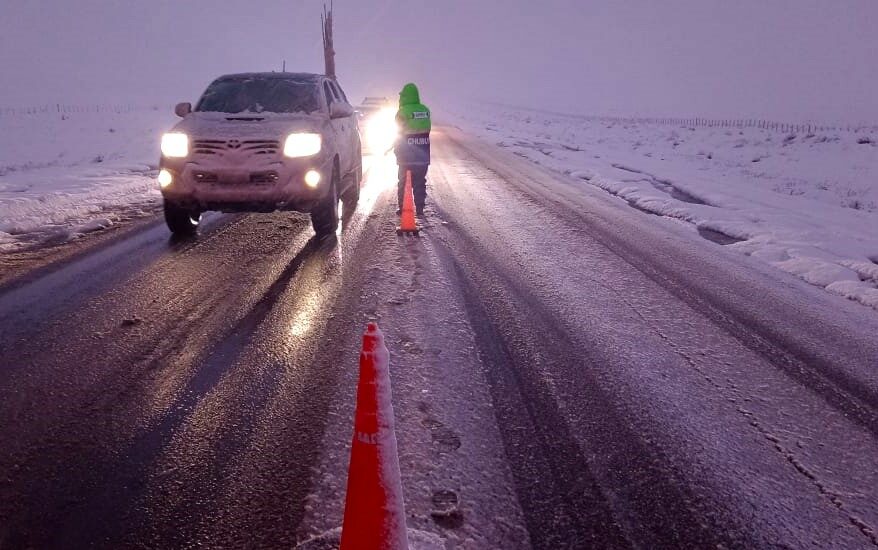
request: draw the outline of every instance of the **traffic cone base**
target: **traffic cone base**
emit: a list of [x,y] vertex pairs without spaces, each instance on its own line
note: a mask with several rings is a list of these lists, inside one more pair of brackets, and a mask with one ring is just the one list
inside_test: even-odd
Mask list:
[[410,235],[419,236],[420,229],[417,224],[415,217],[415,210],[413,194],[412,179],[411,171],[406,171],[406,177],[404,189],[403,200],[400,217],[400,224],[397,229],[397,235]]

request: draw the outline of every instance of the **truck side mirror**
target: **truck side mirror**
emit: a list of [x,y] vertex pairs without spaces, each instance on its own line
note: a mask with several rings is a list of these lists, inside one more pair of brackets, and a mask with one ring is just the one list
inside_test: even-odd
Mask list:
[[354,110],[351,106],[345,103],[335,102],[330,105],[330,119],[346,118],[354,115]]
[[179,117],[183,118],[192,112],[192,108],[191,103],[187,102],[179,103],[175,106],[175,114]]

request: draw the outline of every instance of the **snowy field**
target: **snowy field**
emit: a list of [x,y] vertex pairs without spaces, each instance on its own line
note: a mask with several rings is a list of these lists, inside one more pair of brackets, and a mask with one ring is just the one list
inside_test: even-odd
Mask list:
[[159,136],[175,119],[170,108],[117,109],[104,107],[87,112],[71,112],[3,113],[0,117],[0,252],[23,250],[37,246],[62,243],[126,219],[142,216],[154,210],[160,203],[160,195],[154,180],[159,154]]
[[808,282],[878,309],[878,135],[873,131],[845,130],[785,132],[755,128],[696,127],[690,124],[648,124],[562,115],[479,103],[445,115],[447,119],[466,130],[534,162],[611,193],[644,212],[687,223],[703,237],[765,261]]

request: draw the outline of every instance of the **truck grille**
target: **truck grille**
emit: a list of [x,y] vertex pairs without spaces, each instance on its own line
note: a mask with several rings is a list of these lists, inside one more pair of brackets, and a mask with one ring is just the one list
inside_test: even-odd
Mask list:
[[257,184],[271,184],[277,182],[279,176],[277,172],[271,171],[265,172],[255,172],[250,174],[250,183]]
[[216,173],[196,171],[193,174],[194,179],[198,182],[203,183],[214,183],[218,182],[218,177]]
[[194,140],[193,145],[193,155],[215,155],[224,156],[229,152],[240,152],[248,155],[276,155],[279,150],[279,142],[275,140],[208,140]]
[[246,180],[224,178],[221,174],[204,171],[193,171],[192,176],[197,183],[218,184],[242,184],[248,182],[251,184],[275,184],[279,179],[279,174],[275,171],[250,172]]

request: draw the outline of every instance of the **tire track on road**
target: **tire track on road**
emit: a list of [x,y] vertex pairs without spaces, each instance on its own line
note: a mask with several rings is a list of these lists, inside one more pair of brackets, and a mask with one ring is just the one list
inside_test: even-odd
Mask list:
[[[818,342],[824,341],[837,342],[844,339],[833,330],[834,323],[817,319],[809,325],[816,333],[794,338],[784,329],[784,323],[774,324],[736,301],[740,296],[717,287],[714,282],[728,277],[710,277],[711,266],[703,265],[707,274],[694,271],[690,264],[654,261],[658,250],[665,250],[669,256],[685,256],[674,243],[662,242],[645,233],[642,239],[634,239],[587,208],[577,209],[578,203],[568,202],[570,191],[562,195],[554,194],[544,183],[531,176],[537,170],[530,166],[519,172],[513,172],[519,165],[502,167],[488,159],[482,150],[459,141],[459,137],[450,134],[447,139],[453,145],[457,158],[470,158],[482,164],[523,197],[553,206],[553,214],[573,226],[587,229],[590,237],[654,282],[737,339],[750,350],[764,357],[777,368],[824,399],[830,405],[878,437],[878,389],[837,365],[838,357],[834,360]],[[872,360],[878,359],[878,353],[873,353]],[[557,184],[560,190],[565,185]]]
[[[591,378],[599,375],[600,361],[572,341],[570,331],[509,274],[483,253],[451,224],[436,249],[463,292],[471,324],[476,333],[480,356],[488,371],[498,420],[534,547],[557,548],[717,547],[721,544],[728,548],[740,547],[743,530],[727,524],[715,523],[703,511],[697,495],[691,493],[655,444],[644,440],[619,413],[612,397],[603,393]],[[566,414],[549,381],[556,376],[577,381],[576,385],[588,414],[586,434],[572,435]],[[615,463],[615,467],[596,476],[593,460],[600,455],[600,464]]]

